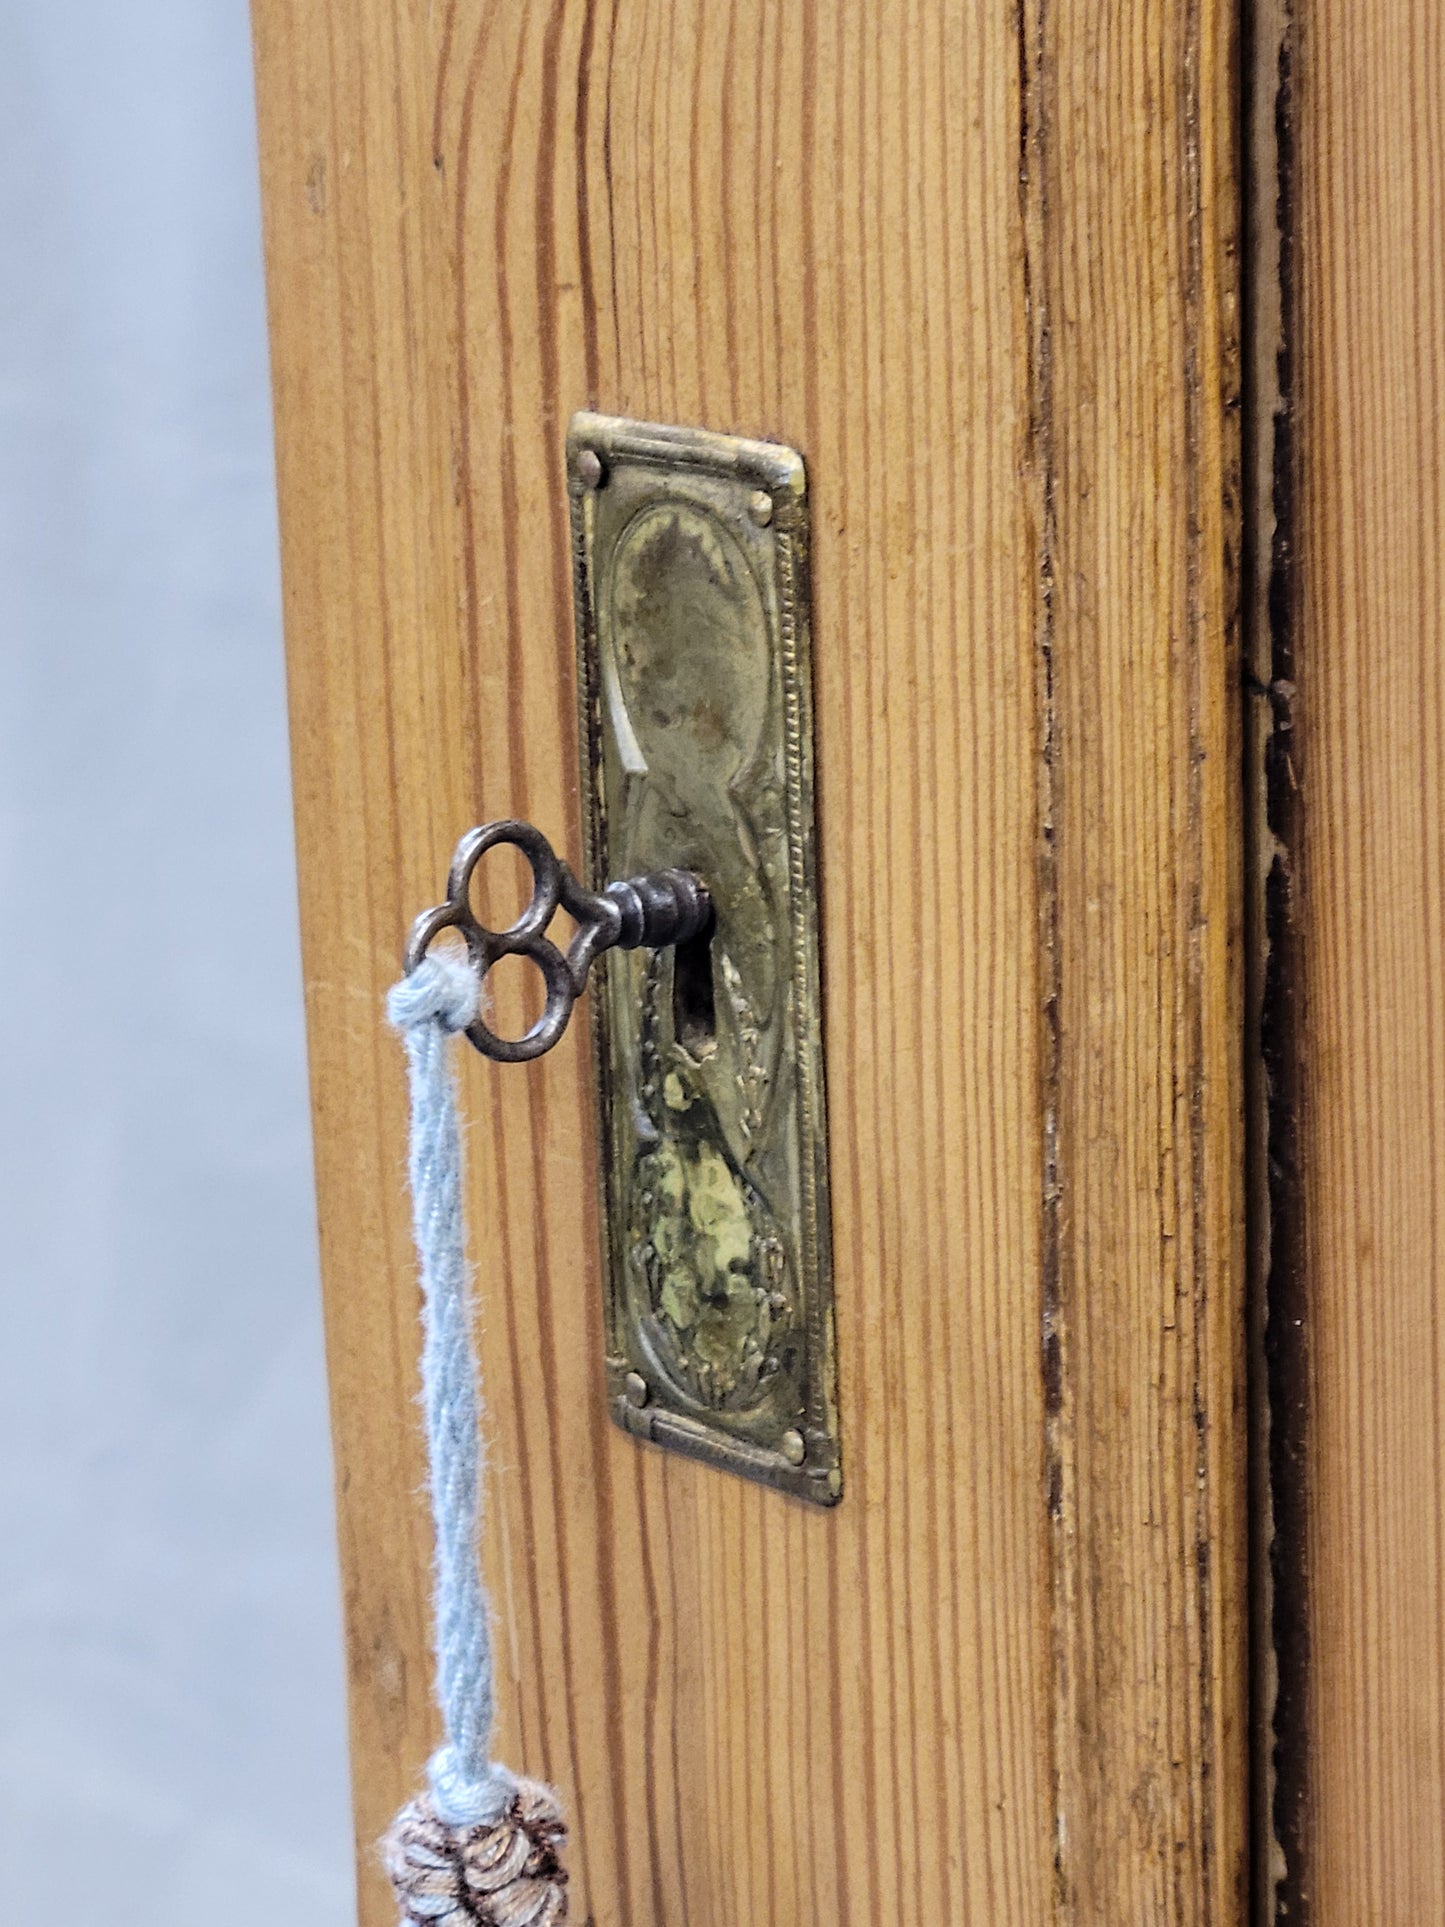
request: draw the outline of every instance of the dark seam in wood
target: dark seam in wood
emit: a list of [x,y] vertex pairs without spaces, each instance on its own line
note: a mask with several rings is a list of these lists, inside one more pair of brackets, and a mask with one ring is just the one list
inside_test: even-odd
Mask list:
[[1245,563],[1252,631],[1244,699],[1251,733],[1246,819],[1249,864],[1250,1080],[1250,1189],[1252,1605],[1251,1724],[1259,1797],[1252,1813],[1252,1917],[1259,1927],[1307,1927],[1312,1917],[1308,1579],[1309,1358],[1300,1141],[1304,1023],[1301,934],[1298,926],[1302,817],[1295,717],[1298,609],[1294,548],[1297,505],[1294,392],[1297,265],[1293,64],[1297,33],[1292,0],[1253,0],[1244,13],[1249,242],[1245,253],[1247,510]]
[[1067,1662],[1060,1624],[1060,1588],[1064,1579],[1064,1461],[1061,1438],[1064,1384],[1063,1334],[1061,1330],[1061,1220],[1058,1151],[1060,1072],[1059,889],[1055,784],[1054,567],[1057,481],[1051,336],[1045,258],[1050,214],[1046,165],[1048,138],[1044,100],[1048,0],[1021,0],[1014,14],[1019,60],[1019,208],[1023,237],[1023,291],[1028,334],[1029,476],[1034,492],[1037,552],[1034,619],[1037,752],[1036,848],[1040,992],[1039,1020],[1040,1228],[1039,1326],[1044,1418],[1041,1459],[1046,1518],[1050,1690],[1049,1749],[1054,1914],[1063,1919],[1072,1901],[1062,1783]]

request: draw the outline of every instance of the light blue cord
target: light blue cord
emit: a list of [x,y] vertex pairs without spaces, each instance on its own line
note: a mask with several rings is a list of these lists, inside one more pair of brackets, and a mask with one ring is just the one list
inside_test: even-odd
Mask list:
[[494,1684],[489,1602],[480,1578],[477,1549],[480,1490],[479,1404],[470,1323],[470,1273],[466,1257],[461,1184],[461,1151],[454,1081],[448,1059],[449,1039],[476,1019],[481,986],[470,965],[445,955],[428,956],[388,994],[388,1020],[401,1032],[408,1058],[411,1113],[410,1175],[423,1316],[422,1386],[435,1534],[435,1685],[447,1740],[427,1764],[435,1812],[450,1826],[493,1825],[510,1806],[518,1786],[513,1774],[489,1758],[494,1716]]

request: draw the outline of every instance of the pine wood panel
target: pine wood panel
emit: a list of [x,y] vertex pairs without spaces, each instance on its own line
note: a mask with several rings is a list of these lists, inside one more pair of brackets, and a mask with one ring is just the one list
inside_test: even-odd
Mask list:
[[1044,473],[1045,969],[1059,1032],[1045,1119],[1058,1165],[1045,1192],[1045,1364],[1058,1375],[1048,1426],[1054,1548],[1054,1714],[1058,1807],[1070,1826],[1058,1860],[1067,1911],[1080,1922],[1239,1919],[1246,1885],[1242,1805],[1245,1720],[1241,891],[1238,713],[1238,319],[1234,272],[1236,181],[1231,8],[1144,5],[1040,10],[1036,20],[1042,164],[1037,201]]
[[577,405],[789,439],[807,454],[814,505],[820,816],[845,1501],[829,1515],[633,1444],[604,1421],[590,1114],[580,1034],[532,1069],[464,1069],[492,1460],[485,1558],[498,1601],[507,1758],[560,1784],[573,1819],[577,1918],[642,1927],[1235,1919],[1243,1830],[1238,1430],[1237,750],[1233,721],[1229,12],[1222,0],[1110,1],[1084,18],[984,4],[456,0],[445,6],[258,0],[256,22],[306,968],[350,1677],[362,1919],[390,1919],[371,1848],[431,1741],[400,1063],[377,1015],[410,915],[433,898],[460,828],[514,810],[577,847],[563,426]]
[[1445,789],[1445,513],[1439,450],[1445,377],[1445,25],[1433,0],[1320,1],[1296,13],[1297,54],[1291,108],[1295,489],[1291,517],[1303,870],[1300,904],[1304,1007],[1301,1066],[1305,1308],[1310,1358],[1306,1476],[1309,1678],[1305,1723],[1289,1738],[1307,1752],[1304,1900],[1319,1927],[1355,1921],[1402,1927],[1445,1918],[1445,1337],[1440,1312],[1445,1273]]

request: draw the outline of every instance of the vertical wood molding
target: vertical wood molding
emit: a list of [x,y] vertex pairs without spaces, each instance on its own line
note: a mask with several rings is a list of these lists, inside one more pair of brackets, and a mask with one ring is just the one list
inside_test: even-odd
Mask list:
[[1243,1288],[1242,894],[1238,622],[1239,526],[1237,200],[1233,8],[1202,4],[1066,9],[1039,0],[1027,11],[1030,65],[1030,220],[1039,460],[1042,472],[1043,954],[1054,1039],[1045,1090],[1045,1350],[1049,1419],[1057,1877],[1063,1913],[1075,1920],[1239,1920],[1245,1901],[1245,1438]]
[[1404,1927],[1445,1916],[1445,1523],[1440,1493],[1445,1446],[1445,1349],[1440,1312],[1445,1256],[1439,1201],[1445,1193],[1445,838],[1445,513],[1439,446],[1445,379],[1445,22],[1430,0],[1293,7],[1285,247],[1291,417],[1284,572],[1275,607],[1294,647],[1289,702],[1296,815],[1293,1075],[1301,1200],[1295,1316],[1306,1323],[1304,1427],[1275,1476],[1300,1528],[1288,1605],[1301,1647],[1295,1717],[1279,1731],[1280,1760],[1296,1784],[1284,1918]]
[[574,1822],[574,1912],[599,1927],[831,1927],[838,1923],[1235,1922],[1244,1870],[1242,1320],[1232,7],[1224,0],[1108,0],[1101,6],[650,0],[256,0],[256,29],[306,971],[350,1680],[362,1920],[391,1920],[371,1848],[431,1742],[401,1061],[379,1012],[412,913],[433,899],[460,829],[514,811],[577,847],[569,561],[560,443],[576,406],[785,438],[806,453],[814,505],[820,829],[845,1500],[826,1515],[627,1440],[605,1422],[585,1037],[525,1071],[467,1062],[463,1072],[491,1461],[485,1560],[497,1600],[507,1758],[559,1782]]

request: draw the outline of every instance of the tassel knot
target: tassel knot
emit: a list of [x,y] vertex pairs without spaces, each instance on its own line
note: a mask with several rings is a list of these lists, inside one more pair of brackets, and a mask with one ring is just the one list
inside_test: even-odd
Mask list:
[[540,1783],[520,1778],[509,1808],[491,1825],[452,1827],[440,1818],[428,1794],[419,1796],[402,1809],[382,1842],[383,1859],[406,1927],[558,1927],[567,1919],[567,1876],[560,1857],[567,1833],[555,1795]]

